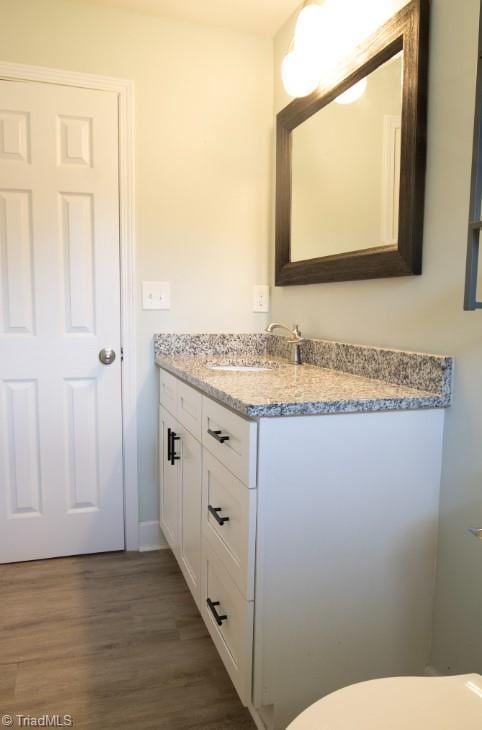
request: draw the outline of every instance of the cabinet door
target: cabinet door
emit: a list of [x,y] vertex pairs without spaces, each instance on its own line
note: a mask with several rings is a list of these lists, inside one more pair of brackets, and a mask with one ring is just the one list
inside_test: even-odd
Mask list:
[[201,541],[201,505],[202,483],[202,445],[183,427],[180,432],[181,437],[179,453],[181,457],[180,462],[180,516],[179,539],[179,561],[185,578],[198,605],[200,601]]
[[[160,479],[160,525],[166,539],[177,558],[179,551],[179,496],[180,470],[179,466],[180,460],[175,460],[171,464],[169,439],[172,443],[172,434],[177,435],[179,428],[177,423],[168,412],[161,407],[159,417],[159,431]],[[176,451],[179,451],[178,442],[176,441]]]

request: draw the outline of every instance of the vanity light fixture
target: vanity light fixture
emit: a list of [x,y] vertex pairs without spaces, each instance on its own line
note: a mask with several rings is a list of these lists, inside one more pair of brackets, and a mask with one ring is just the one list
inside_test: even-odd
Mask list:
[[292,49],[285,57],[282,63],[282,78],[285,89],[290,96],[297,97],[302,97],[306,96],[315,90],[319,84],[320,80],[320,74],[317,65],[314,61],[313,57],[309,54]]
[[296,49],[311,51],[316,54],[323,29],[324,13],[324,8],[315,0],[306,0],[303,7],[300,12],[296,23],[294,35],[294,44]]
[[[340,23],[340,11],[336,9],[332,0],[324,0],[323,6],[315,0],[305,0],[296,22],[293,40],[289,51],[282,63],[282,81],[288,94],[294,97],[303,97],[309,95],[318,87],[322,80],[326,81],[339,59],[340,51],[343,56],[351,42],[353,33],[341,34],[337,32],[337,27]],[[365,79],[357,84],[339,97],[336,101],[341,104],[350,104],[363,96],[367,83]]]
[[367,86],[367,80],[368,79],[364,78],[355,84],[335,99],[335,102],[341,105],[347,105],[352,103],[358,100],[362,97],[366,90]]
[[[291,97],[304,97],[315,91],[320,83],[331,85],[333,73],[341,60],[385,22],[390,14],[391,4],[384,0],[315,0],[305,0],[297,19],[293,38],[289,50],[282,63],[281,75],[285,90]],[[341,104],[353,103],[366,91],[361,82],[342,95]],[[395,0],[395,4],[403,6],[405,0]]]
[[296,22],[294,37],[289,51],[282,63],[282,78],[285,89],[290,96],[299,97],[306,96],[315,90],[319,84],[321,79],[320,49],[322,37],[324,13],[321,5],[311,0],[306,0]]

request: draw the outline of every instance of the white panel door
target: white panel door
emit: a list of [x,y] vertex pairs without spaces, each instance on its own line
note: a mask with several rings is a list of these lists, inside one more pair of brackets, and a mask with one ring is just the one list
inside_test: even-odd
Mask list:
[[[121,395],[118,172],[118,107],[117,94],[48,84],[0,81],[0,563],[124,548]],[[112,365],[103,365],[99,360],[99,350],[112,347],[118,356]]]

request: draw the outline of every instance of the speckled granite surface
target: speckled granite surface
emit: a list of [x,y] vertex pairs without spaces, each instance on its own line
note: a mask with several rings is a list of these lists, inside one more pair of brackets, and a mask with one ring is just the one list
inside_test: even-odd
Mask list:
[[[273,416],[416,409],[445,407],[450,405],[453,358],[358,346],[322,340],[309,340],[303,344],[304,366],[292,366],[286,359],[289,353],[285,339],[272,335],[187,335],[168,334],[155,336],[154,345],[157,364],[227,406],[250,418]],[[269,365],[269,371],[237,372],[210,369],[210,365],[241,363],[260,366]]]
[[207,356],[228,355],[262,355],[267,354],[267,345],[271,336],[263,333],[257,334],[170,334],[159,334],[154,336],[154,347],[155,355],[180,356],[196,356],[203,355]]

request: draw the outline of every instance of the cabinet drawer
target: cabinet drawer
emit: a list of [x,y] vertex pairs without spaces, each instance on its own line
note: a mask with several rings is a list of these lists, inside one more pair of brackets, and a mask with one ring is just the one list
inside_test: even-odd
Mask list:
[[172,415],[176,416],[177,406],[177,392],[178,380],[173,376],[164,370],[160,368],[160,404],[169,411]]
[[177,408],[176,415],[181,424],[199,441],[201,441],[202,415],[202,395],[197,391],[188,385],[179,380],[177,383]]
[[256,484],[256,440],[257,426],[255,422],[246,420],[236,415],[224,407],[204,396],[203,403],[202,441],[208,450],[237,477],[250,488],[254,488]]
[[249,600],[253,600],[254,596],[256,506],[256,490],[250,490],[222,465],[205,449],[203,462],[202,529],[205,540],[209,542],[213,550],[236,583],[243,595]]
[[[224,663],[243,704],[247,705],[251,695],[253,624],[253,602],[246,601],[232,579],[219,561],[207,542],[203,540],[203,570],[202,611],[204,620],[216,647]],[[214,611],[219,617],[217,621]]]

